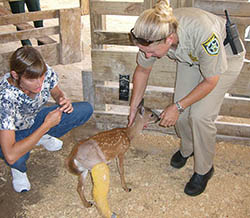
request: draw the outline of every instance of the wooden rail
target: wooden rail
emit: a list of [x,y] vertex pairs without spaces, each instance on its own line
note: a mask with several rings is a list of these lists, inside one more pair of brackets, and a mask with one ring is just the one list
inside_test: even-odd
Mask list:
[[[40,46],[36,47],[42,54],[46,61],[49,65],[64,64],[76,63],[82,60],[81,37],[81,9],[77,8],[54,10],[40,11],[34,12],[30,12],[18,14],[11,14],[5,11],[1,8],[1,12],[0,26],[9,25],[13,25],[21,27],[22,31],[15,31],[6,33],[2,32],[0,34],[0,44],[18,41],[24,39],[36,38],[45,42],[45,45]],[[54,19],[58,19],[59,25],[51,26],[40,28],[31,28],[28,22],[39,20]],[[0,71],[0,75],[8,70],[8,62],[9,58],[13,51],[5,53],[0,53],[1,66]],[[52,38],[54,35],[58,35],[59,41]]]
[[[89,0],[78,0],[79,1],[79,3],[81,10],[81,14],[84,15],[88,15],[89,13]],[[7,2],[16,1],[21,1],[19,0],[0,0],[0,4],[1,2],[5,5],[9,3]],[[74,0],[76,1],[78,1],[76,0]]]

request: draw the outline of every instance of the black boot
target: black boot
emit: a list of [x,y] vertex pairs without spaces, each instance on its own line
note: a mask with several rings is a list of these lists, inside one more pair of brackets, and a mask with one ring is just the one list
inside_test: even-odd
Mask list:
[[205,189],[207,185],[209,179],[213,176],[214,170],[213,165],[212,167],[209,171],[209,172],[204,175],[201,175],[197,173],[194,173],[189,182],[187,183],[185,188],[184,191],[187,195],[194,196],[196,196],[202,193]]
[[172,167],[177,168],[178,168],[178,169],[183,167],[186,163],[187,159],[192,156],[193,156],[193,152],[190,156],[186,157],[183,157],[181,153],[180,154],[180,150],[178,151],[172,156],[171,161],[170,163]]

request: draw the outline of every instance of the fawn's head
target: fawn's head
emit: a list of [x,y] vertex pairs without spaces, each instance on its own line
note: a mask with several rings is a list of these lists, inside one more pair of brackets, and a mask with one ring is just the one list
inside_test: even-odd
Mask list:
[[136,123],[138,122],[143,124],[143,127],[145,127],[149,124],[158,122],[160,119],[158,115],[150,109],[146,107],[144,107],[144,103],[143,98],[140,104],[139,104],[135,120],[135,124]]

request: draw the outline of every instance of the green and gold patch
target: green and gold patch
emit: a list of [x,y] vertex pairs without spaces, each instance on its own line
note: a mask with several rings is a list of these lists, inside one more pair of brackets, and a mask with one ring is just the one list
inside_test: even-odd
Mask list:
[[202,46],[208,55],[214,56],[218,55],[220,47],[220,44],[218,38],[215,34],[214,32],[211,37],[204,42],[203,41]]

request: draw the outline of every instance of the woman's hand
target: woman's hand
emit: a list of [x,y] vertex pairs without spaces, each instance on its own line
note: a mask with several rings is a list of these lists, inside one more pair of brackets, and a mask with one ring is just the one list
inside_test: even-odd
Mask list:
[[44,123],[46,123],[48,125],[49,129],[59,124],[61,120],[62,112],[60,109],[61,108],[58,108],[54,110],[48,113],[48,114],[45,118]]
[[131,108],[130,111],[130,113],[128,119],[128,127],[130,127],[133,123],[137,112],[137,108],[133,108],[135,109]]
[[73,111],[73,107],[71,103],[70,99],[66,98],[63,93],[61,89],[57,86],[56,86],[50,91],[51,93],[51,95],[58,105],[60,105],[60,111],[66,113],[71,113]]
[[165,108],[166,109],[162,112],[160,116],[161,120],[159,125],[166,127],[174,126],[176,123],[179,117],[179,112],[176,105],[174,104],[172,104]]
[[73,107],[71,103],[71,100],[64,97],[60,97],[59,100],[59,102],[58,102],[60,106],[60,111],[67,113],[69,113],[73,112]]

